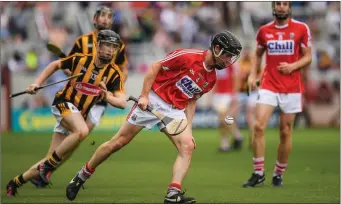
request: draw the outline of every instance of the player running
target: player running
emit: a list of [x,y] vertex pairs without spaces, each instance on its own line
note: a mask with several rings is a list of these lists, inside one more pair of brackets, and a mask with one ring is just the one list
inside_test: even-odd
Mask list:
[[[97,38],[98,34],[101,30],[110,29],[112,25],[113,21],[113,13],[111,9],[104,6],[102,6],[97,8],[93,18],[93,22],[95,29],[91,32],[87,34],[80,36],[75,42],[68,56],[78,53],[87,54],[91,54],[95,55],[97,51],[96,50]],[[94,128],[96,126],[98,126],[107,106],[107,102],[104,100],[99,100],[90,110],[86,122],[90,133]],[[127,58],[125,52],[125,47],[124,43],[120,40],[121,47],[113,53],[113,57],[111,62],[117,65],[120,69],[123,74],[122,78],[126,81],[128,73],[127,64]],[[35,179],[30,180],[36,187],[40,188],[44,188],[47,184],[38,177]],[[67,75],[71,75],[71,71],[67,69],[63,70]],[[59,131],[58,129],[54,131]]]
[[272,8],[275,19],[270,23],[261,27],[258,32],[256,37],[257,41],[256,58],[249,79],[249,85],[256,88],[256,72],[260,67],[263,53],[266,51],[266,65],[260,87],[256,110],[256,118],[253,137],[253,163],[254,171],[250,179],[243,184],[244,187],[252,187],[264,182],[265,178],[264,171],[264,160],[265,144],[264,131],[267,125],[269,118],[277,105],[281,109],[280,120],[280,143],[278,147],[278,153],[272,180],[272,186],[282,186],[282,176],[287,167],[289,155],[292,148],[292,140],[291,135],[293,122],[296,114],[302,111],[302,97],[303,87],[300,70],[310,64],[312,59],[311,52],[311,38],[309,29],[307,25],[291,18],[291,2],[278,1],[272,3]]
[[[219,151],[223,152],[227,152],[233,149],[239,150],[242,146],[242,136],[239,130],[236,122],[231,125],[226,125],[225,118],[227,115],[235,117],[236,110],[238,105],[237,96],[237,87],[236,66],[233,65],[225,69],[217,70],[217,77],[216,84],[213,90],[214,94],[213,95],[213,99],[212,101],[213,107],[217,113],[219,121],[219,130],[221,138],[220,144]],[[230,145],[230,139],[233,134],[234,138],[232,148]]]
[[51,143],[46,157],[34,165],[25,172],[15,177],[8,183],[6,196],[15,196],[18,188],[30,180],[39,176],[44,183],[49,183],[51,174],[58,166],[62,161],[72,154],[72,153],[87,136],[89,132],[86,122],[87,116],[92,106],[99,100],[104,99],[113,106],[124,109],[126,105],[123,83],[122,74],[119,68],[115,65],[110,63],[113,57],[113,53],[120,47],[120,36],[111,30],[103,30],[99,32],[97,40],[97,52],[95,57],[91,55],[75,54],[69,57],[57,60],[49,64],[35,81],[35,83],[30,85],[27,89],[28,94],[36,94],[35,89],[45,82],[47,78],[60,69],[70,69],[73,75],[83,73],[80,77],[70,80],[61,91],[57,92],[51,109],[57,121]]
[[[110,30],[113,23],[113,11],[109,8],[105,6],[100,6],[96,11],[93,18],[93,21],[95,29],[91,32],[80,37],[76,40],[72,49],[69,54],[70,56],[76,53],[91,54],[96,55],[96,50],[97,36],[100,30]],[[100,124],[101,117],[102,117],[107,106],[107,101],[103,100],[97,103],[91,108],[86,122],[88,126],[90,133],[94,127]],[[125,82],[128,76],[127,62],[127,57],[125,53],[125,45],[121,40],[120,42],[121,46],[119,50],[115,50],[115,53],[113,54],[112,63],[116,64],[120,69],[123,74],[123,78]]]
[[142,91],[137,105],[133,106],[127,120],[113,138],[99,146],[90,160],[81,169],[68,185],[66,191],[66,195],[69,200],[74,200],[79,190],[85,181],[94,173],[96,168],[113,153],[119,150],[129,143],[144,127],[150,129],[156,124],[162,132],[164,127],[158,118],[149,112],[145,111],[148,104],[154,109],[169,117],[176,119],[187,119],[188,125],[186,129],[181,133],[175,136],[171,136],[166,134],[178,150],[178,155],[174,164],[171,184],[168,187],[168,191],[164,199],[164,203],[196,203],[196,198],[186,197],[182,191],[181,183],[188,170],[195,144],[192,134],[192,122],[195,110],[195,103],[202,95],[210,91],[215,84],[216,78],[216,73],[215,69],[223,69],[233,64],[238,58],[242,48],[238,39],[231,32],[225,31],[216,35],[212,38],[211,45],[209,50],[186,49],[179,49],[171,53],[162,60],[153,63],[144,79]]

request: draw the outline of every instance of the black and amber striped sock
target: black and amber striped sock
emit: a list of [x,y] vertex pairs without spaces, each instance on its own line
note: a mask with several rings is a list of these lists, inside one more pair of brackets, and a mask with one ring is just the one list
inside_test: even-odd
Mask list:
[[19,175],[12,179],[13,183],[14,184],[18,187],[19,187],[26,183],[26,182],[23,178],[23,174],[22,174],[20,175]]
[[57,155],[55,151],[53,153],[45,163],[46,164],[52,167],[52,168],[56,168],[59,164],[61,162],[61,158]]

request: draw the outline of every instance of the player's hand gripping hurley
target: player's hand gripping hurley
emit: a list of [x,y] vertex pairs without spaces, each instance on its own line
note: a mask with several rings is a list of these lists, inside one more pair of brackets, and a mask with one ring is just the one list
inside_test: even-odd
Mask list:
[[[253,89],[252,85],[249,83],[248,82],[248,86],[247,95],[250,96]],[[256,87],[255,87],[257,91],[260,85],[260,79],[257,79],[255,85],[256,83]]]
[[[177,135],[181,133],[186,129],[187,125],[188,124],[186,119],[175,119],[168,117],[161,113],[153,109],[149,106],[148,105],[146,110],[150,112],[156,116],[157,118],[161,120],[161,121],[165,126],[165,132],[170,135],[173,136]],[[138,99],[132,96],[130,96],[127,101],[133,101],[136,103],[138,103]]]
[[[35,91],[51,86],[65,81],[69,81],[70,80],[78,77],[82,75],[83,75],[83,73],[79,73],[79,74],[74,75],[62,80],[52,83],[37,87],[36,89],[35,87]],[[9,96],[11,98],[21,95],[28,93],[27,90],[13,94]]]

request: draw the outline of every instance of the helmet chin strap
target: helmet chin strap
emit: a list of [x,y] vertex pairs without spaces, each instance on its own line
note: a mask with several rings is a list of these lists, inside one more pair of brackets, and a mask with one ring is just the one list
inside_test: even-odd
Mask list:
[[225,68],[225,65],[223,66],[217,63],[217,58],[219,58],[223,52],[223,50],[222,48],[218,54],[216,54],[214,49],[212,49],[213,55],[214,56],[213,59],[214,63],[216,67],[216,68],[220,70]]
[[214,49],[212,49],[214,56],[218,58],[219,57],[220,57],[223,52],[223,49],[220,50],[219,54],[216,54]]

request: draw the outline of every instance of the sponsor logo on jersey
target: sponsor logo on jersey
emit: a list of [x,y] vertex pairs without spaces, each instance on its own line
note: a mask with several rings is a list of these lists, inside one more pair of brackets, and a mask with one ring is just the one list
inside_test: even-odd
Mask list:
[[267,43],[267,47],[268,55],[293,55],[294,53],[294,41],[292,40],[268,40]]
[[86,95],[94,96],[98,96],[99,95],[101,90],[100,89],[100,88],[92,84],[80,82],[77,82],[75,86],[75,89]]
[[201,88],[189,77],[187,76],[185,76],[178,81],[176,83],[177,88],[178,88],[189,98],[193,98],[193,96],[202,92]]

